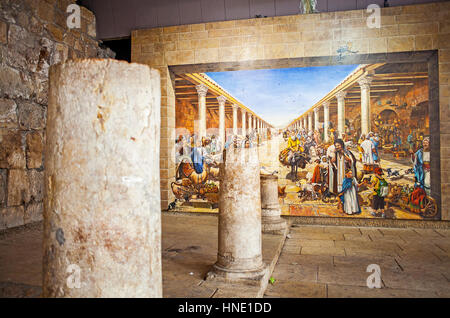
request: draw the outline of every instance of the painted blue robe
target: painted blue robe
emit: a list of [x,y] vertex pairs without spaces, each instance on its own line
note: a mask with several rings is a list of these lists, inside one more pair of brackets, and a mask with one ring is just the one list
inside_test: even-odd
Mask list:
[[203,171],[204,158],[202,149],[204,148],[200,147],[194,147],[192,151],[191,157],[192,163],[193,161],[194,170],[195,170],[197,174],[201,174]]
[[423,149],[419,149],[415,154],[414,167],[414,172],[416,180],[416,181],[415,185],[420,187],[425,190],[424,182],[424,178],[423,161]]

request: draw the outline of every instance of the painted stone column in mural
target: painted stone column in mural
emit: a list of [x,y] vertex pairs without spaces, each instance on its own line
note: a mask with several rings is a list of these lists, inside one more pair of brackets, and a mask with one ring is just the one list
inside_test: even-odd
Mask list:
[[342,137],[342,133],[345,133],[345,97],[347,93],[344,91],[340,91],[335,95],[337,100],[338,114],[338,120],[337,118],[338,123],[337,127],[340,139]]
[[303,124],[305,131],[307,128],[307,118],[305,117],[303,117]]
[[329,142],[329,102],[325,102],[324,104],[323,102],[324,118],[324,142],[327,143]]
[[257,147],[247,148],[239,148],[229,147],[224,153],[224,161],[221,165],[220,170],[221,181],[219,199],[218,253],[216,262],[208,276],[210,278],[223,278],[230,280],[245,278],[255,278],[260,277],[266,273],[267,267],[262,260],[261,208],[260,179],[260,166]]
[[238,133],[238,115],[237,113],[238,109],[238,105],[234,104],[232,105],[233,113],[233,135],[237,135]]
[[198,108],[199,106],[198,113],[198,131],[197,133],[199,138],[206,137],[206,97],[208,89],[205,85],[200,84],[196,86],[197,91],[198,95]]
[[359,83],[361,90],[361,134],[365,134],[366,135],[370,132],[371,128],[370,117],[370,84],[372,80],[372,78],[367,76],[357,81]]
[[242,136],[244,136],[245,137],[247,133],[246,128],[246,114],[245,110],[241,109],[242,119]]
[[311,132],[313,131],[312,114],[312,113],[309,113],[308,116],[308,131]]
[[253,115],[249,114],[248,117],[248,133],[251,134],[253,129],[252,124],[252,119]]
[[226,97],[222,96],[218,96],[217,98],[219,105],[219,137],[220,143],[222,147],[225,145],[225,109]]
[[315,130],[319,130],[319,109],[317,106],[314,110],[314,128]]
[[282,234],[286,227],[286,221],[281,218],[281,210],[280,205],[278,199],[278,177],[275,175],[261,175],[260,179],[261,195],[262,221],[262,229],[263,233]]
[[50,72],[45,171],[43,285],[43,297],[162,297],[160,176],[159,169],[160,137],[160,77],[159,72],[144,65],[108,60],[93,59],[69,61],[52,67]]

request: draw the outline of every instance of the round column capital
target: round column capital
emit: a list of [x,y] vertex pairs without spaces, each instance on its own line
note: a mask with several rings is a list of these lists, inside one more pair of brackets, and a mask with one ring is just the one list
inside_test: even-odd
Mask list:
[[338,101],[342,100],[346,97],[347,93],[346,91],[341,91],[337,93],[336,92],[335,96],[338,100]]
[[221,104],[226,104],[224,103],[228,100],[227,99],[225,96],[221,95],[217,97],[217,99],[220,105]]
[[206,97],[207,91],[208,93],[208,87],[202,84],[198,85],[196,85],[196,89],[199,96],[200,97]]
[[369,76],[365,76],[357,81],[361,88],[362,89],[369,89],[370,87],[371,81],[372,83],[373,78]]

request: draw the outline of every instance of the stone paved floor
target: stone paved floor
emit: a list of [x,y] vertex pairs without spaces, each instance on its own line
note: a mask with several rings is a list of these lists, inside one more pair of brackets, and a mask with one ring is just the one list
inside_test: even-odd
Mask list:
[[[247,286],[243,284],[226,284],[213,281],[205,281],[204,277],[216,260],[217,246],[218,240],[217,236],[218,220],[217,216],[203,215],[182,215],[164,214],[162,218],[162,255],[163,277],[163,296],[172,298],[211,297],[254,297],[263,295],[264,290],[257,286]],[[10,230],[6,235],[0,233],[0,297],[39,297],[41,293],[42,269],[42,224],[38,223],[28,227]],[[284,236],[278,235],[263,235],[263,259],[273,269],[280,253],[284,240]]]
[[[355,227],[313,226],[293,225],[272,275],[276,282],[266,290],[265,297],[405,297],[450,297],[450,230],[430,229],[406,229]],[[368,264],[379,264],[381,271],[382,289],[369,289],[366,282],[370,273],[366,272]]]
[[[450,297],[450,230],[370,228],[363,227],[311,226],[295,225],[290,228],[290,237],[285,242],[271,277],[276,278],[273,285],[269,284],[264,297]],[[206,215],[195,216],[177,215],[163,215],[162,259],[163,263],[163,292],[165,297],[251,297],[258,294],[258,288],[248,286],[211,283],[202,279],[216,259],[217,245],[217,217]],[[39,297],[41,290],[42,231],[40,223],[30,227],[11,231],[4,235],[0,234],[0,297]],[[279,236],[263,235],[263,257],[266,263],[277,261],[277,250],[282,248],[282,241]],[[369,275],[366,271],[368,264],[378,264],[381,269],[382,289],[370,289],[366,287],[366,280]]]

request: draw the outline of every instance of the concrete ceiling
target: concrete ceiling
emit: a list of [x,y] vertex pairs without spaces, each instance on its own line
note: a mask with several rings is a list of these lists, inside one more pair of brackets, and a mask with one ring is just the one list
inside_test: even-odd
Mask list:
[[[103,40],[129,37],[132,30],[168,26],[209,22],[254,18],[258,15],[271,17],[276,16],[292,15],[301,13],[300,0],[79,0],[79,3],[94,12],[97,18],[97,30],[98,38]],[[367,8],[369,4],[377,4],[383,6],[384,0],[317,0],[317,7],[320,12],[342,11]],[[445,0],[388,0],[390,6],[394,6],[432,2],[447,1]]]

